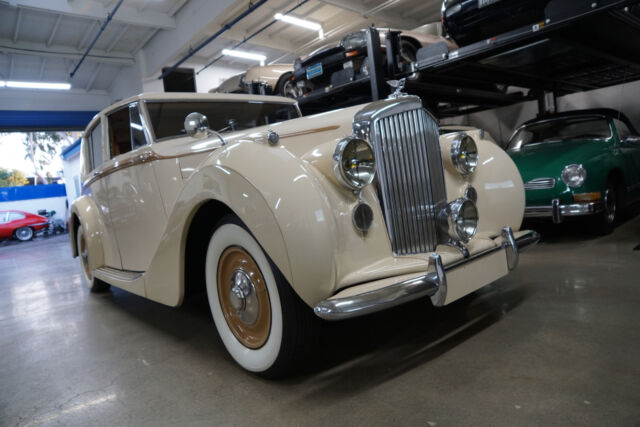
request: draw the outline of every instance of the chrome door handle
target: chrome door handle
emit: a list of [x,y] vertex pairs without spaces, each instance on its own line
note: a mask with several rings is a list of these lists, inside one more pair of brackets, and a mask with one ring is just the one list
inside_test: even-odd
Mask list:
[[93,175],[94,177],[102,175],[103,172],[101,171],[94,171]]
[[138,157],[140,161],[144,162],[148,160],[151,156],[151,153],[147,152],[143,153],[141,153]]

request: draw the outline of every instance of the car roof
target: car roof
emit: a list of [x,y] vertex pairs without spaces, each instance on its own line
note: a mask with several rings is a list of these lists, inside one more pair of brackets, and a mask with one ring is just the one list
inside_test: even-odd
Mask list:
[[617,119],[625,123],[633,134],[637,133],[634,127],[626,115],[619,111],[611,108],[596,108],[592,109],[586,109],[574,110],[545,115],[524,122],[520,127],[531,124],[548,120],[585,116],[604,116]]

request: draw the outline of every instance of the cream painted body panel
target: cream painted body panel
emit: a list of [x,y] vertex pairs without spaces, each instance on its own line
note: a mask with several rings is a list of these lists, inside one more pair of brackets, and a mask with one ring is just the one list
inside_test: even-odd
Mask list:
[[[186,238],[192,218],[203,203],[213,200],[226,204],[246,225],[301,298],[311,306],[351,286],[369,282],[394,280],[398,277],[426,272],[429,268],[428,254],[394,257],[374,186],[366,187],[361,196],[374,210],[374,225],[364,236],[353,228],[351,214],[360,197],[338,185],[333,174],[333,151],[337,142],[351,133],[351,120],[362,105],[257,128],[224,134],[226,145],[222,146],[218,137],[199,139],[184,137],[153,144],[151,148],[158,157],[144,166],[154,171],[162,195],[155,230],[162,230],[154,237],[126,223],[131,239],[154,239],[145,255],[150,260],[142,278],[147,298],[169,305],[181,304],[184,293],[184,259]],[[477,190],[480,219],[478,235],[467,244],[472,255],[499,245],[501,228],[506,226],[519,230],[524,210],[524,192],[520,175],[507,154],[489,140],[477,141],[480,159],[477,170],[471,177],[463,178],[451,165],[449,157],[450,146],[455,134],[440,137],[448,201],[459,198],[470,184]],[[462,273],[456,273],[457,279],[450,281],[451,296],[461,295],[482,282]],[[446,266],[463,258],[459,250],[441,244],[436,249]],[[285,103],[285,98],[274,97],[212,94],[209,99],[257,100],[274,99]],[[504,266],[495,260],[486,264],[487,277],[501,277]],[[193,99],[195,95],[177,94],[145,95],[147,99]],[[266,142],[269,129],[279,134],[281,140],[274,147]],[[73,205],[81,222],[97,220],[85,216]],[[97,221],[94,227],[104,233],[104,226]],[[124,190],[125,180],[118,185]]]

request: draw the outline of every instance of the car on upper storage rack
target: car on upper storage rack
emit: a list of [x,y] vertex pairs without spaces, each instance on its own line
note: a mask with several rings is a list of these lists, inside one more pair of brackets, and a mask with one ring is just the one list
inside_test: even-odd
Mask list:
[[548,218],[557,223],[562,221],[564,217],[590,215],[594,223],[594,229],[600,232],[608,232],[612,227],[620,207],[640,198],[640,136],[626,116],[618,111],[610,109],[593,109],[566,112],[526,122],[517,129],[511,138],[507,150],[518,167],[525,183],[526,197],[525,218]]
[[224,94],[145,94],[124,100],[99,113],[86,128],[81,147],[83,194],[71,207],[70,233],[73,254],[80,257],[84,279],[93,292],[114,285],[168,306],[180,306],[186,293],[204,283],[214,321],[228,353],[245,369],[273,378],[303,362],[319,318],[340,320],[382,310],[421,297],[430,297],[434,306],[446,305],[507,274],[517,265],[519,250],[538,241],[535,232],[519,231],[524,209],[524,191],[519,173],[507,154],[493,143],[463,134],[439,135],[437,123],[416,97],[399,94],[381,101],[302,118],[295,102],[289,98]]
[[267,66],[255,66],[250,68],[244,73],[235,75],[224,81],[216,88],[209,91],[212,93],[237,93],[285,96],[295,98],[300,94],[298,89],[292,81],[293,64],[271,64]]
[[[341,40],[338,45],[330,45],[320,48],[306,56],[298,59],[294,63],[293,80],[303,95],[314,92],[327,91],[335,87],[356,81],[368,79],[370,74],[370,63],[367,50],[367,30],[363,29],[346,35]],[[440,43],[446,46],[447,51],[457,47],[455,43],[438,35],[424,33],[419,31],[393,30],[400,31],[399,38],[399,53],[398,58],[400,67],[405,66],[416,60],[417,53],[420,48]],[[386,50],[386,34],[391,30],[385,29],[377,29],[382,50]]]
[[24,241],[32,239],[35,234],[47,228],[49,224],[48,219],[42,216],[22,211],[8,210],[10,211],[0,211],[0,239],[8,239],[14,237],[19,240]]
[[[461,46],[466,45],[510,31],[526,25],[544,23],[545,15],[545,8],[551,0],[444,0],[441,9],[443,25],[447,33]],[[569,0],[560,0],[564,3]],[[578,0],[584,3],[588,3],[583,0]]]

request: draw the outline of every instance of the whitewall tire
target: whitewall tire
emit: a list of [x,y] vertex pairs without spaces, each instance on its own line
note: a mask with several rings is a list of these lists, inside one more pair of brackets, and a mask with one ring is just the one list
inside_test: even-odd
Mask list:
[[236,217],[226,217],[213,233],[208,246],[205,264],[205,275],[208,300],[216,328],[227,350],[236,362],[246,370],[267,377],[277,377],[290,372],[301,359],[303,351],[308,351],[308,338],[314,335],[313,327],[309,327],[309,316],[313,317],[312,311],[295,295],[278,270],[268,258],[256,240]]

